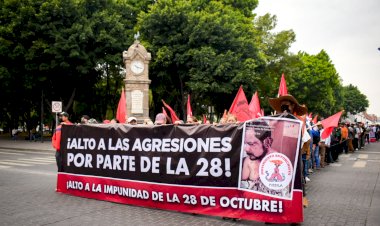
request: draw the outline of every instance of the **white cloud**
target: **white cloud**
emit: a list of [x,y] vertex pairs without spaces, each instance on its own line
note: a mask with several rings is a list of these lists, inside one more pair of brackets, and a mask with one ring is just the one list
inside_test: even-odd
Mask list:
[[351,84],[355,85],[368,97],[370,104],[368,112],[380,115],[380,51],[376,48],[380,47],[380,0],[368,0],[364,1],[354,0],[283,0],[261,0],[258,7],[254,12],[260,15],[267,13],[276,15],[278,20],[277,30],[285,30],[292,29],[296,34],[296,41],[291,48],[292,52],[305,51],[311,54],[317,54],[321,49],[325,49],[330,56],[338,72],[343,80],[344,85]]

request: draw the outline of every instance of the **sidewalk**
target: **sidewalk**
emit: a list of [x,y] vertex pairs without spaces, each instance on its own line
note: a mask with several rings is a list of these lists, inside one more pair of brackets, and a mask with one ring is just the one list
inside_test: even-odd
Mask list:
[[13,140],[9,137],[2,136],[1,138],[0,136],[0,148],[7,149],[27,150],[38,151],[46,151],[51,152],[55,151],[51,144],[51,139],[49,139],[45,138],[43,142],[39,141],[30,141],[22,139],[21,138],[17,140]]
[[368,144],[364,149],[347,154],[341,154],[339,157],[339,162],[331,164],[323,169],[317,171],[310,175],[311,182],[308,182],[306,186],[306,193],[309,200],[309,207],[304,209],[304,225],[364,225],[371,226],[380,225],[380,181],[379,177],[380,173],[380,142]]

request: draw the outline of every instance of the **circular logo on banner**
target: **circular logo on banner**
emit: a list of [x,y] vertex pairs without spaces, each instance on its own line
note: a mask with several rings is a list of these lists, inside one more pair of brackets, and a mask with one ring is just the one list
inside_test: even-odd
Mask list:
[[267,188],[275,190],[282,190],[288,186],[292,179],[293,172],[293,168],[291,162],[287,156],[281,153],[271,153],[264,157],[260,164],[259,169],[259,175],[262,182]]

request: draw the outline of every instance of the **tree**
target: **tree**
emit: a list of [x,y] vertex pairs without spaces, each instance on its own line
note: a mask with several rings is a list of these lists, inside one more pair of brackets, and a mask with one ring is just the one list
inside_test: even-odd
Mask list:
[[347,85],[349,86],[343,86],[343,98],[344,108],[346,112],[351,112],[349,113],[354,114],[366,111],[367,107],[368,109],[369,103],[367,97],[363,94],[360,91],[357,87],[351,84]]
[[312,55],[302,52],[298,54],[301,60],[302,64],[290,74],[288,88],[291,94],[295,96],[299,102],[307,105],[309,111],[317,113],[321,116],[328,116],[342,109],[342,103],[339,103],[337,97],[339,94],[342,86],[340,78],[336,70],[327,53],[323,50],[316,55]]
[[[150,77],[152,81],[150,97],[152,114],[161,111],[161,99],[164,99],[184,117],[187,94],[191,94],[194,113],[199,115],[207,111],[207,106],[215,106],[216,112],[222,113],[224,109],[228,109],[240,85],[243,85],[248,98],[257,90],[262,97],[276,97],[280,75],[285,72],[289,90],[301,103],[307,104],[309,110],[326,117],[342,109],[344,104],[348,106],[346,110],[356,112],[368,106],[365,96],[360,96],[356,87],[347,88],[342,86],[339,76],[327,53],[323,50],[314,56],[303,52],[294,55],[288,50],[295,39],[295,33],[291,30],[275,32],[277,17],[268,14],[261,16],[253,15],[252,10],[258,5],[258,0],[176,0],[147,1],[133,0],[96,0],[92,1],[80,0],[5,0],[0,2],[0,96],[5,97],[0,99],[0,122],[7,121],[7,127],[14,127],[20,122],[27,122],[29,128],[35,125],[40,118],[41,95],[43,90],[45,102],[45,118],[51,116],[49,106],[51,100],[62,100],[66,110],[73,115],[74,120],[79,118],[83,113],[99,119],[109,118],[113,116],[119,98],[124,76],[122,69],[122,53],[133,41],[133,34],[138,31],[142,34],[141,41],[152,54]],[[361,107],[352,96],[359,96],[363,101]],[[265,100],[261,104],[268,112],[269,106]]]
[[[0,95],[8,97],[18,96],[18,101],[12,101],[8,98],[1,99],[1,118],[15,124],[19,121],[28,121],[32,112],[38,112],[42,89],[49,104],[51,100],[62,100],[65,106],[64,110],[79,115],[85,113],[101,118],[105,117],[110,106],[119,95],[117,91],[122,80],[119,69],[122,64],[121,52],[132,43],[137,14],[143,9],[147,9],[151,1],[111,1],[97,0],[93,1],[61,0],[25,0],[17,1],[7,0],[1,2],[0,29],[0,77],[2,81]],[[120,81],[113,84],[107,82],[111,77]],[[106,86],[98,85],[106,81]],[[75,110],[71,107],[75,102]],[[49,112],[50,108],[44,111]]]
[[[294,54],[289,51],[291,45],[295,40],[295,34],[292,30],[288,30],[276,32],[273,31],[277,24],[277,17],[274,15],[266,14],[262,16],[256,17],[253,24],[257,35],[254,38],[260,52],[260,55],[264,58],[265,66],[259,68],[260,78],[262,78],[258,81],[257,90],[263,97],[273,97],[277,96],[278,88],[281,76],[284,73],[288,82],[292,82],[290,75],[295,69],[300,67],[301,63],[301,60],[299,56]],[[262,107],[268,112],[273,111],[270,107],[267,101],[262,101]]]
[[140,14],[139,18],[138,27],[142,34],[142,39],[147,48],[152,52],[152,67],[150,75],[152,82],[151,86],[157,109],[160,109],[160,99],[164,99],[177,109],[181,109],[182,115],[185,116],[185,96],[191,92],[193,102],[200,103],[193,108],[196,115],[206,110],[200,106],[215,105],[218,112],[223,112],[223,108],[228,108],[240,84],[244,84],[247,89],[253,91],[260,78],[256,72],[257,68],[263,64],[254,41],[255,32],[252,24],[253,14],[246,15],[247,7],[255,7],[257,1],[251,1],[246,6],[242,1],[238,8],[228,1],[159,1],[151,7],[149,12]]

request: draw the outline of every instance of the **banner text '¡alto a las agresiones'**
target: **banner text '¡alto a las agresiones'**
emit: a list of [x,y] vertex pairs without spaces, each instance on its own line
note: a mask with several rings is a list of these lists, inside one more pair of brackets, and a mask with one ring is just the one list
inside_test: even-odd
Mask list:
[[193,138],[188,138],[146,138],[142,139],[138,138],[134,140],[132,146],[129,138],[119,138],[115,140],[111,138],[107,139],[101,138],[98,141],[94,138],[68,138],[67,143],[67,150],[75,149],[76,150],[99,150],[122,151],[133,151],[156,152],[189,152],[187,153],[196,152],[228,152],[232,150],[231,137],[220,137],[198,138]]

